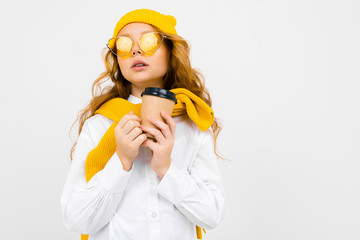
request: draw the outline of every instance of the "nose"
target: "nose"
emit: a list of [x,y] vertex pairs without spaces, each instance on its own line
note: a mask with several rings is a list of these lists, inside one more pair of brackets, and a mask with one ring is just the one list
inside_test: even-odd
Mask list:
[[132,55],[134,55],[138,54],[142,55],[142,51],[137,42],[135,42],[133,47],[132,50]]

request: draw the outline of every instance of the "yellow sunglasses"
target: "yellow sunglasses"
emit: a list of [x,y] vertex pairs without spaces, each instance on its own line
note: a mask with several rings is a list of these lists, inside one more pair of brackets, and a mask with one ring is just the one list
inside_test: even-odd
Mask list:
[[[140,48],[145,52],[148,53],[152,53],[156,51],[161,45],[163,41],[164,38],[168,37],[159,32],[149,32],[141,35],[140,39],[136,39]],[[121,57],[126,56],[131,50],[133,46],[134,42],[131,38],[124,36],[118,36],[120,37],[111,38],[106,45],[114,55]]]

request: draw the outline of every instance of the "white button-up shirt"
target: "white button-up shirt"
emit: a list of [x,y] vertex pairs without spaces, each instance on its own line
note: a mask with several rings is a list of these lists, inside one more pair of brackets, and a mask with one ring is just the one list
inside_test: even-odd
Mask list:
[[[213,229],[219,224],[223,216],[224,200],[222,184],[216,156],[213,149],[213,138],[211,129],[203,132],[187,117],[181,116],[173,118],[176,123],[175,139],[171,157],[171,165],[167,172],[161,180],[151,166],[152,151],[142,145],[130,171],[124,171],[120,159],[115,152],[103,169],[94,175],[88,183],[85,178],[85,163],[88,153],[97,146],[103,136],[113,121],[97,113],[85,121],[82,131],[79,136],[78,141],[65,183],[61,198],[63,220],[67,229],[83,234],[89,234],[89,240],[196,240],[196,225],[205,229]],[[140,103],[141,99],[131,95],[127,101],[134,103]]]

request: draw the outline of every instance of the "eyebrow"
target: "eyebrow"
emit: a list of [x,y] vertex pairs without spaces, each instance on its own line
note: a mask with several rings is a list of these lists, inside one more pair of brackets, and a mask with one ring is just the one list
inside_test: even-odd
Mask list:
[[[146,30],[148,31],[144,31],[140,34],[142,34],[150,32],[154,32],[154,30]],[[131,36],[127,33],[123,34],[117,35],[120,36]]]

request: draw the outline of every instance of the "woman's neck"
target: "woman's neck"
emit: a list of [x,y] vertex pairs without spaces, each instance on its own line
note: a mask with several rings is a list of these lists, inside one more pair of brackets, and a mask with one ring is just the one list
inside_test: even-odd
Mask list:
[[151,87],[163,88],[163,84],[162,83],[160,84],[155,84],[143,86],[135,85],[136,84],[131,84],[131,95],[136,96],[134,97],[142,98],[141,95],[141,93],[146,89],[144,88]]

